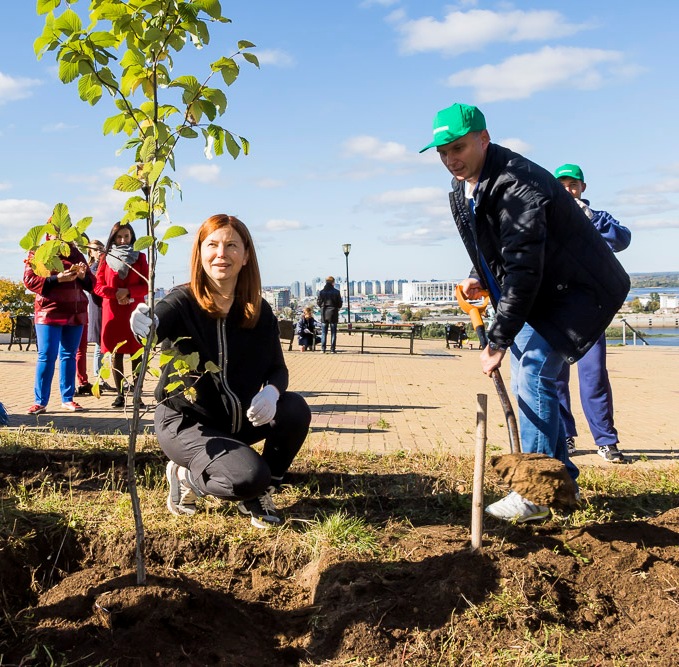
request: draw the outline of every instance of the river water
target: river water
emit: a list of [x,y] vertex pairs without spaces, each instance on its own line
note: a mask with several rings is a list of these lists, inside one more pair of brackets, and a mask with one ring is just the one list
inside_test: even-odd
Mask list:
[[[634,326],[645,338],[649,345],[674,346],[679,346],[679,328],[675,327],[640,327]],[[679,287],[667,287],[661,288],[658,287],[654,288],[635,288],[631,289],[626,300],[630,301],[638,297],[641,298],[650,297],[650,293],[656,293],[670,295],[679,295]],[[622,338],[607,338],[607,345],[618,345],[622,344]],[[626,344],[632,344],[632,336],[628,329]],[[639,339],[636,344],[643,344]]]
[[[679,327],[658,327],[654,328],[644,327],[635,327],[651,346],[679,346]],[[607,345],[618,345],[622,344],[622,338],[607,338]],[[626,344],[629,345],[633,344],[633,337],[628,328],[626,336]],[[643,342],[637,337],[637,345],[643,345]]]
[[679,287],[666,287],[664,288],[634,288],[630,289],[626,300],[631,301],[639,296],[639,298],[650,297],[650,293],[655,293],[667,295],[679,295]]

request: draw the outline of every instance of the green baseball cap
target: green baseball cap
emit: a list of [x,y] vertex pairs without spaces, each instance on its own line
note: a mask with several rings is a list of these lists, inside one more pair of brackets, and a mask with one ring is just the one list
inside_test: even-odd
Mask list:
[[452,142],[464,136],[470,132],[479,131],[486,129],[485,117],[477,107],[457,103],[438,112],[433,121],[433,141],[419,151],[421,153],[433,147],[441,146]]
[[584,176],[582,170],[578,165],[574,164],[567,163],[557,168],[554,173],[554,177],[558,179],[567,177],[575,179],[584,182]]

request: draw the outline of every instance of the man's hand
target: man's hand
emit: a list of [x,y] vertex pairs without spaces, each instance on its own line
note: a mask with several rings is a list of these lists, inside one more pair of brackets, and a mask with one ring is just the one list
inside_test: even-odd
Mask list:
[[494,350],[487,346],[482,351],[480,357],[483,374],[490,375],[495,370],[500,368],[506,350]]
[[481,299],[484,295],[484,289],[478,279],[468,278],[459,283],[462,295],[467,301]]
[[[139,338],[147,338],[150,331],[152,319],[149,317],[150,307],[144,303],[139,303],[130,316],[130,324],[132,332]],[[154,314],[156,328],[158,325],[158,318]]]
[[251,405],[246,414],[248,418],[255,427],[261,426],[270,423],[275,417],[277,402],[280,394],[277,388],[270,384],[263,387],[261,391],[253,398]]

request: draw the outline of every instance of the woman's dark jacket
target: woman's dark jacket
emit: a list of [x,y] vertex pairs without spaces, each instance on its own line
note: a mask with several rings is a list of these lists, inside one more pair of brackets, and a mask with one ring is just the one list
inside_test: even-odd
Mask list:
[[[95,276],[88,267],[84,279],[77,278],[72,281],[58,282],[58,271],[53,271],[49,277],[38,276],[34,271],[30,261],[35,253],[30,253],[25,263],[23,282],[25,287],[36,294],[34,309],[35,314],[34,323],[51,325],[70,326],[86,325],[88,320],[88,299],[84,291],[92,291],[95,280]],[[71,244],[69,256],[59,256],[66,270],[79,263],[86,263],[84,256],[75,246]]]
[[464,191],[464,183],[454,180],[450,200],[453,215],[477,276],[489,288],[477,247],[482,253],[501,290],[500,300],[493,298],[496,316],[488,332],[489,340],[503,348],[509,347],[526,321],[572,364],[581,358],[604,331],[626,298],[630,285],[629,277],[601,235],[577,204],[572,196],[548,171],[512,151],[491,142],[474,197],[474,215],[470,210]]
[[207,360],[221,368],[219,373],[205,372],[195,383],[196,399],[193,403],[184,397],[182,387],[166,391],[167,385],[178,380],[171,362],[164,366],[155,393],[156,400],[200,423],[213,426],[231,433],[239,432],[252,399],[265,384],[273,384],[281,394],[288,388],[288,372],[281,347],[277,321],[269,304],[262,299],[259,320],[253,330],[239,327],[241,309],[235,303],[226,318],[214,318],[198,305],[188,286],[184,285],[174,289],[163,299],[156,304],[155,310],[159,323],[157,330],[158,341],[167,340],[182,355],[198,352],[200,360],[198,371],[203,373]]
[[[302,316],[296,326],[296,331],[298,335],[298,343],[301,345],[313,345],[314,339],[315,339],[316,323],[315,318],[312,316],[308,319]],[[310,333],[304,333],[308,329]]]

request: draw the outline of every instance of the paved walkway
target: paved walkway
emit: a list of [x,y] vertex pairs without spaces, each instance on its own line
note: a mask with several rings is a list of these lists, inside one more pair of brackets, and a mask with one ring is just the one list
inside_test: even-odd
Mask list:
[[[366,340],[366,354],[360,354],[360,338],[339,334],[337,355],[284,349],[291,376],[290,388],[303,394],[313,410],[312,428],[306,446],[318,450],[388,452],[448,452],[460,455],[470,455],[474,448],[477,393],[488,394],[488,446],[490,451],[508,451],[508,438],[500,405],[492,381],[481,374],[476,349],[446,349],[443,341],[415,340],[415,355],[408,354],[406,340],[375,336]],[[608,348],[608,365],[616,403],[616,421],[623,451],[641,465],[662,464],[679,461],[679,347],[628,346]],[[102,398],[77,397],[86,411],[74,415],[61,410],[56,379],[47,413],[36,417],[24,414],[32,402],[36,351],[8,351],[4,344],[0,348],[0,399],[11,413],[11,428],[45,431],[76,431],[99,434],[128,433],[127,413],[110,407],[114,394],[104,394]],[[596,455],[579,403],[576,374],[571,385],[579,430],[577,463],[609,466]],[[142,430],[153,431],[152,413],[148,412],[141,421]],[[510,386],[508,363],[502,368],[506,386]],[[153,403],[149,389],[143,394],[147,403]]]

